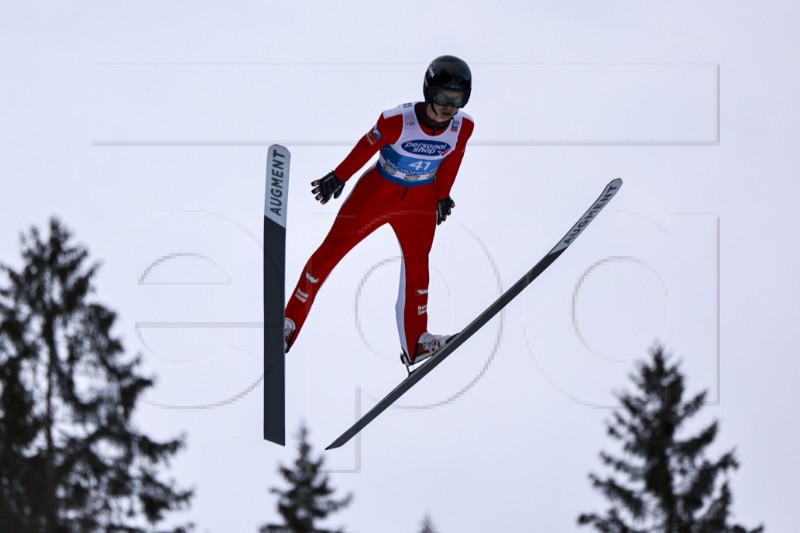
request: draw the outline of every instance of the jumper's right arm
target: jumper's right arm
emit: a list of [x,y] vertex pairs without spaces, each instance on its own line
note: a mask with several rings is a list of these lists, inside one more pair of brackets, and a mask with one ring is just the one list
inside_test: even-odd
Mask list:
[[396,142],[402,131],[402,115],[394,115],[386,119],[382,113],[373,128],[362,137],[348,155],[333,172],[341,180],[345,182],[357,172],[382,148],[388,144]]
[[345,183],[361,168],[383,147],[397,141],[402,131],[402,116],[396,115],[386,119],[382,113],[375,126],[363,136],[339,166],[322,178],[312,182],[312,194],[324,205],[332,198],[337,199],[342,193]]

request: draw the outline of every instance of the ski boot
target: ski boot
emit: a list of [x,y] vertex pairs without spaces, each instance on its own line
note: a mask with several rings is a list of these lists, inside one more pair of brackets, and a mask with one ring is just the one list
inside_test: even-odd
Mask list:
[[425,332],[420,337],[415,348],[415,355],[412,361],[404,351],[400,355],[401,360],[406,367],[409,375],[412,371],[411,367],[431,357],[440,349],[445,346],[452,335],[437,335]]
[[289,343],[292,339],[296,330],[296,326],[293,320],[285,316],[284,323],[284,343],[285,353],[288,353],[289,347]]

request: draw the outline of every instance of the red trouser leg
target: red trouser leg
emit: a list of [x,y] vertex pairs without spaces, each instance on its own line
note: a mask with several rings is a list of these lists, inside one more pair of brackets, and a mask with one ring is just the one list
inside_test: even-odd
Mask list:
[[295,341],[310,311],[319,290],[332,270],[346,254],[362,240],[387,220],[381,212],[379,193],[382,177],[370,175],[375,171],[370,171],[355,184],[351,193],[342,206],[327,236],[305,265],[295,289],[290,297],[285,310],[285,316],[293,320],[296,326],[296,330],[290,344]]
[[403,350],[413,358],[417,342],[421,334],[427,331],[427,313],[429,278],[429,254],[431,249],[436,226],[435,199],[432,186],[423,186],[416,188],[410,188],[397,215],[392,217],[390,223],[399,241],[402,250],[401,279],[396,307],[398,330]]
[[296,330],[291,343],[295,340],[309,313],[318,292],[328,275],[344,256],[363,239],[383,224],[390,223],[399,241],[402,253],[401,282],[397,305],[398,328],[403,349],[413,357],[418,337],[427,330],[427,295],[429,279],[428,258],[436,226],[436,207],[434,184],[408,188],[387,181],[373,168],[360,179],[343,205],[328,235],[306,264],[284,313],[295,322]]

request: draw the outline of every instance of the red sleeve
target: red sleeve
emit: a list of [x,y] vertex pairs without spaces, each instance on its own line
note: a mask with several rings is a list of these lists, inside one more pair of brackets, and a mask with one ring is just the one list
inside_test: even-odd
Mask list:
[[466,149],[466,145],[474,130],[474,123],[465,117],[460,131],[459,132],[456,151],[444,159],[436,171],[437,199],[443,199],[447,198],[453,185]]
[[375,126],[361,138],[344,160],[333,171],[339,179],[346,181],[362,168],[382,147],[397,141],[402,131],[402,114],[393,115],[387,119],[382,113]]

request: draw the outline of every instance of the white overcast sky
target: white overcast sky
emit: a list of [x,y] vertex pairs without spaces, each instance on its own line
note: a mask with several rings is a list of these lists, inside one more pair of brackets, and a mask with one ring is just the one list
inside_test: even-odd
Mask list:
[[[575,531],[577,514],[607,508],[585,478],[590,471],[601,472],[597,451],[614,451],[603,430],[632,366],[658,340],[683,361],[690,391],[709,390],[709,404],[697,424],[721,420],[715,454],[735,447],[743,467],[733,477],[736,519],[748,526],[765,523],[769,531],[790,531],[796,521],[792,505],[800,468],[795,449],[800,426],[796,413],[798,265],[795,230],[800,128],[798,60],[800,5],[790,0],[565,1],[343,2],[308,1],[34,2],[0,0],[0,192],[0,261],[18,265],[18,233],[58,215],[103,265],[97,297],[120,313],[118,333],[159,380],[138,413],[140,427],[165,439],[185,432],[189,448],[173,463],[172,476],[198,490],[188,517],[205,533],[252,532],[277,516],[269,488],[279,483],[276,467],[295,458],[294,441],[284,450],[261,439],[261,236],[266,146],[279,141],[292,151],[286,288],[292,288],[304,262],[325,235],[342,201],[316,205],[307,184],[336,166],[383,110],[421,97],[423,69],[438,54],[456,54],[472,64],[475,88],[467,110],[476,119],[475,133],[452,194],[458,207],[437,233],[431,260],[430,327],[436,332],[453,332],[465,325],[547,251],[614,177],[626,182],[611,205],[558,261],[499,316],[349,445],[325,456],[335,488],[356,493],[354,503],[332,521],[352,532],[412,533],[428,512],[441,533],[492,531]],[[393,312],[399,271],[396,238],[384,227],[352,252],[331,275],[287,363],[288,435],[305,419],[318,453],[403,377]]]

